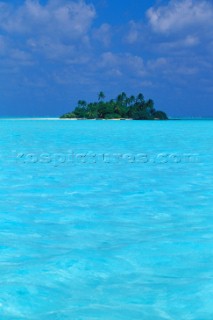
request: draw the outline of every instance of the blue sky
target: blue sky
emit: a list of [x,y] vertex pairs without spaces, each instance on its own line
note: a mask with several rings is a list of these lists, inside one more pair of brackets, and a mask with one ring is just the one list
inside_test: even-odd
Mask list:
[[88,1],[65,0],[27,1],[15,0],[13,1],[0,1],[0,116],[57,116],[71,110],[79,99],[90,101],[97,99],[97,93],[103,89],[108,99],[115,97],[119,92],[124,91],[128,94],[136,94],[141,91],[147,98],[153,98],[156,108],[165,110],[170,116],[213,116],[213,2],[209,0],[151,0],[147,1],[139,0],[94,0]]

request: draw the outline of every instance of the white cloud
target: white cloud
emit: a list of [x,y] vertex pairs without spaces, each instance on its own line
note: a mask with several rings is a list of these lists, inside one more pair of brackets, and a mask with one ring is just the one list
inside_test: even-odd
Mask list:
[[101,42],[105,47],[108,47],[111,43],[112,32],[111,27],[109,24],[105,23],[101,25],[100,28],[99,28],[94,31],[94,38]]
[[0,35],[0,51],[1,61],[0,59],[1,68],[10,67],[26,66],[33,65],[33,60],[30,54],[24,50],[22,50],[11,45],[11,41],[6,37]]
[[147,15],[150,24],[153,30],[158,33],[165,33],[169,34],[172,33],[177,32],[186,28],[195,26],[202,27],[208,27],[213,26],[213,5],[209,1],[201,0],[171,0],[168,5],[157,7],[153,7],[148,10]]
[[165,41],[164,38],[158,45],[158,50],[161,52],[167,52],[167,54],[171,54],[171,52],[176,53],[185,51],[187,55],[188,50],[193,49],[197,46],[200,45],[201,41],[198,36],[194,35],[186,35],[188,36],[184,36],[180,39],[169,39],[169,41]]
[[133,44],[137,42],[140,38],[141,33],[141,29],[142,29],[140,24],[135,22],[136,21],[130,21],[129,24],[129,29],[127,34],[125,38],[126,42],[130,44]]
[[120,76],[123,74],[130,74],[140,78],[140,77],[144,77],[145,73],[144,61],[143,61],[142,57],[128,53],[126,53],[116,54],[109,51],[102,54],[101,59],[98,66],[107,70],[113,74],[115,76]]
[[167,81],[172,81],[173,79],[178,80],[176,81],[181,80],[182,76],[184,76],[185,80],[189,77],[194,76],[199,73],[200,69],[203,69],[202,63],[203,62],[199,60],[199,58],[194,57],[190,57],[190,61],[184,57],[180,57],[172,56],[170,57],[160,57],[156,59],[149,60],[146,65],[148,74],[155,77],[160,75],[161,79],[165,79]]
[[6,44],[5,40],[3,36],[0,36],[0,55],[3,55],[6,51]]
[[[113,27],[102,20],[102,24],[94,28],[93,23],[96,16],[95,8],[83,0],[48,0],[44,6],[41,1],[29,0],[18,6],[14,6],[0,0],[0,31],[3,30],[4,36],[0,37],[0,44],[1,66],[6,63],[12,67],[36,65],[38,69],[50,60],[50,70],[63,68],[63,72],[53,79],[61,83],[79,83],[87,81],[92,83],[92,78],[99,79],[103,74],[116,82],[133,80],[152,86],[154,81],[158,82],[160,77],[164,76],[166,80],[184,75],[190,76],[207,68],[199,62],[208,59],[197,59],[201,51],[196,48],[199,44],[205,50],[207,41],[211,51],[213,47],[212,42],[208,39],[200,26],[208,26],[212,24],[213,6],[205,0],[171,0],[167,5],[150,8],[147,13],[148,21],[131,21],[127,24],[119,27]],[[67,70],[67,77],[64,70]]]
[[150,61],[150,59],[147,63],[147,68],[148,66],[149,70],[155,71],[156,69],[160,69],[165,68],[168,64],[168,59],[167,59],[163,57],[159,57],[159,58]]
[[49,0],[46,5],[42,5],[39,1],[33,0],[27,0],[20,6],[13,6],[0,1],[0,31],[3,30],[10,42],[10,51],[14,53],[14,49],[18,44],[19,54],[23,49],[28,53],[40,53],[49,59],[58,59],[67,58],[73,61],[73,56],[78,56],[80,61],[82,61],[82,55],[89,50],[90,44],[90,39],[89,35],[92,23],[96,15],[95,9],[93,5],[87,4],[82,0],[77,1],[59,0]]
[[58,36],[65,36],[69,38],[77,38],[87,33],[96,14],[93,6],[87,4],[83,1],[73,1],[51,0],[45,5],[41,5],[38,1],[26,0],[24,4],[18,8],[4,3],[0,3],[0,28],[9,33],[13,33],[28,34],[33,33]]

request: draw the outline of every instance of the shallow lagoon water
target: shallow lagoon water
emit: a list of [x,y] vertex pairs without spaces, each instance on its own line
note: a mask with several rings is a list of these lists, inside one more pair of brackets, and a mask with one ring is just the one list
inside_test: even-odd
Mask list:
[[[210,320],[213,316],[212,296],[213,292],[213,201],[212,192],[213,154],[213,121],[48,121],[0,120],[0,127],[0,276],[0,320],[46,319],[101,320],[156,320],[169,319]],[[190,161],[186,160],[185,155],[193,155]]]

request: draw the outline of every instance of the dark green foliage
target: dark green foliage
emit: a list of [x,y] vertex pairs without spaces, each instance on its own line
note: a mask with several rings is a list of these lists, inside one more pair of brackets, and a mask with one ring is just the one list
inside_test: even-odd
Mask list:
[[113,114],[108,114],[106,115],[106,119],[119,119],[120,117],[120,115],[116,113],[111,113]]
[[153,119],[151,115],[148,113],[147,113],[145,109],[143,110],[139,110],[134,112],[132,117],[134,121],[135,120],[151,120]]
[[98,95],[98,102],[91,103],[87,104],[85,100],[79,100],[77,106],[73,112],[65,114],[60,118],[69,118],[92,119],[117,119],[121,118],[123,119],[146,120],[151,120],[155,119],[164,120],[168,119],[167,115],[161,111],[156,111],[154,108],[154,102],[150,99],[146,101],[142,93],[139,93],[136,97],[132,96],[128,97],[124,91],[118,95],[116,99],[108,101],[104,101],[106,95],[101,91]]
[[67,113],[61,116],[60,118],[62,119],[69,118],[67,119],[76,118],[76,115],[75,114],[71,112],[72,113]]
[[103,91],[101,91],[98,95],[98,100],[100,101],[105,99],[105,95]]
[[161,111],[157,111],[155,112],[154,112],[153,116],[155,119],[164,120],[168,120],[168,118],[165,112]]

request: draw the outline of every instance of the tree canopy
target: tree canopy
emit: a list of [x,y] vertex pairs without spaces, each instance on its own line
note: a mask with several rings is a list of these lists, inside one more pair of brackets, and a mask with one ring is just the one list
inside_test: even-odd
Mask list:
[[61,116],[61,119],[71,119],[75,118],[80,119],[122,119],[145,120],[152,120],[156,119],[161,120],[167,120],[168,118],[165,112],[161,111],[157,111],[154,106],[154,101],[150,99],[145,101],[143,94],[141,92],[136,96],[131,95],[129,98],[125,92],[119,94],[116,99],[112,99],[108,101],[104,101],[105,95],[102,90],[98,95],[98,102],[94,102],[88,103],[83,100],[79,100],[77,105],[73,111],[65,114]]

